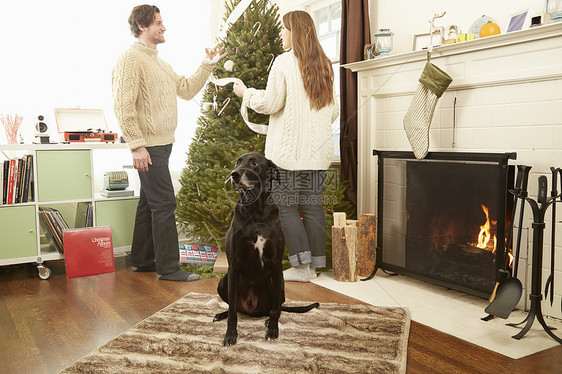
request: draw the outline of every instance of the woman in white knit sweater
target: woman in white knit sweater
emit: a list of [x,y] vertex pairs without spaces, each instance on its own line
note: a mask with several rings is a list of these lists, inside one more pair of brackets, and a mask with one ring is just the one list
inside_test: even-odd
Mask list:
[[284,271],[284,280],[307,282],[316,276],[315,268],[326,267],[326,221],[322,203],[323,181],[333,155],[332,126],[340,111],[335,98],[334,77],[331,63],[319,43],[313,21],[309,14],[303,11],[293,11],[284,15],[281,35],[284,48],[290,51],[278,56],[273,63],[265,90],[258,90],[235,83],[234,92],[243,99],[243,104],[257,112],[271,115],[266,133],[265,156],[276,164],[281,170],[281,183],[275,187],[274,196],[280,211],[280,216],[292,268]]

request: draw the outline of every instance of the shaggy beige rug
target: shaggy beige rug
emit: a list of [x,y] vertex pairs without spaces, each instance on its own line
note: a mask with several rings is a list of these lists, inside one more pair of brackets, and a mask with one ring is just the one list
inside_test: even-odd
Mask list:
[[[62,373],[240,373],[386,373],[405,373],[410,320],[409,311],[403,308],[321,303],[319,308],[303,314],[282,312],[279,322],[280,335],[278,340],[265,341],[265,318],[254,318],[239,314],[238,323],[238,343],[230,347],[222,347],[223,338],[226,331],[226,321],[212,322],[215,314],[227,310],[227,305],[216,295],[191,293],[151,316],[66,369]],[[284,305],[305,305],[309,303],[288,301]]]

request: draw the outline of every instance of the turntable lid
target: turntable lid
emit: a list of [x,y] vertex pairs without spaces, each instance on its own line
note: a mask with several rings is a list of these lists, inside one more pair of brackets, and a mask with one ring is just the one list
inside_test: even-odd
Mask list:
[[98,130],[108,132],[108,127],[102,109],[89,109],[55,108],[55,116],[59,134],[64,134],[64,132],[76,132],[91,131],[98,132]]

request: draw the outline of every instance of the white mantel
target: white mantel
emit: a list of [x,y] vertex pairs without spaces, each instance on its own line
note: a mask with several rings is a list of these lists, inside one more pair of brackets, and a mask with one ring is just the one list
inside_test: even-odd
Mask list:
[[[562,24],[551,25],[434,48],[430,61],[445,71],[453,78],[453,82],[438,102],[430,129],[430,151],[465,152],[517,152],[517,159],[511,164],[526,164],[532,166],[529,182],[529,195],[536,198],[538,175],[547,175],[549,182],[549,194],[551,177],[550,166],[562,167]],[[427,57],[426,51],[415,51],[344,65],[358,74],[358,211],[362,213],[376,213],[376,158],[372,154],[373,149],[411,151],[402,122],[413,96]],[[545,307],[545,314],[562,317],[560,309],[562,289],[562,254],[556,256],[557,280],[554,308]],[[562,229],[557,229],[557,252],[562,253]],[[548,221],[544,247],[550,248],[550,227]],[[530,227],[532,218],[527,208],[525,218],[526,230]],[[550,264],[550,250],[545,250],[544,263]]]

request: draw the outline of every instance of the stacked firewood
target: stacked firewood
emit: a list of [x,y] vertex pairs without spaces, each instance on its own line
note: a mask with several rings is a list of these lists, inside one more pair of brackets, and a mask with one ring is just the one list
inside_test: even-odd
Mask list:
[[345,281],[352,282],[357,281],[357,276],[369,276],[374,268],[376,245],[376,220],[374,214],[360,214],[359,220],[346,220],[346,213],[334,212],[334,224],[332,228],[332,270],[334,278],[338,281]]

